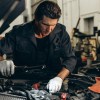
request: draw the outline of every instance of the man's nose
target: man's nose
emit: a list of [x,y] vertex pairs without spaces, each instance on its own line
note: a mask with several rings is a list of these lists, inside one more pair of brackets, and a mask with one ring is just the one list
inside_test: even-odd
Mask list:
[[53,29],[53,27],[52,26],[48,26],[47,29],[48,31],[52,31]]

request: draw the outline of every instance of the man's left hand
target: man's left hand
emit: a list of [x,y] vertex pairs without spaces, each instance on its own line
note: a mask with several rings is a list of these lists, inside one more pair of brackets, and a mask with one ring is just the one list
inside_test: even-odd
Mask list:
[[47,90],[48,89],[50,93],[54,93],[60,90],[62,85],[63,80],[59,77],[56,77],[52,79],[48,82],[47,86]]

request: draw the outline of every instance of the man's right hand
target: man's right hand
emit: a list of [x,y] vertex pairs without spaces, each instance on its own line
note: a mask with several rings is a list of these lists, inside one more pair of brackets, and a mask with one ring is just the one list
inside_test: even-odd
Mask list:
[[9,76],[13,75],[15,70],[15,66],[12,60],[3,60],[1,61],[0,62],[0,73],[4,76]]

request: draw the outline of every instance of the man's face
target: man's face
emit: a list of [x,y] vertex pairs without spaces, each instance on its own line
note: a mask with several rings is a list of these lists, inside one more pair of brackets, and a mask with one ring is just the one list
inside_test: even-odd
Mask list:
[[47,36],[48,35],[52,32],[56,25],[58,21],[58,19],[52,19],[48,17],[44,16],[42,20],[40,21],[39,22],[38,27],[40,31],[40,32],[43,36]]

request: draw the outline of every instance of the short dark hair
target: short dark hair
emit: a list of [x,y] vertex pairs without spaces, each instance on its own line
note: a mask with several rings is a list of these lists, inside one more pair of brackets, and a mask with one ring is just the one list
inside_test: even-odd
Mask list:
[[36,9],[34,15],[35,13],[35,19],[38,21],[42,20],[44,15],[47,17],[54,19],[59,19],[61,15],[61,10],[57,3],[50,1],[45,1],[41,3],[40,3],[38,7]]

